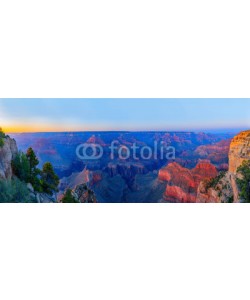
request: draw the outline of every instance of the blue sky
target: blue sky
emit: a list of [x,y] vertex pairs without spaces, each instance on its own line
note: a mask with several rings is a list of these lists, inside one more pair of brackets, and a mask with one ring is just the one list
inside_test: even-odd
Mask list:
[[46,131],[66,131],[97,130],[187,130],[235,128],[246,129],[250,128],[250,99],[40,99],[0,99],[0,126],[7,131],[23,132]]

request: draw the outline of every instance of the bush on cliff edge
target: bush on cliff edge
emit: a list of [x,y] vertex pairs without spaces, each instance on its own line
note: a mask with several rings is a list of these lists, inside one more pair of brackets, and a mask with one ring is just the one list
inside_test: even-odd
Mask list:
[[72,190],[71,189],[67,189],[61,201],[63,203],[78,203],[79,201],[78,202],[72,194]]
[[41,171],[38,167],[39,161],[35,153],[32,148],[29,148],[26,153],[19,152],[16,156],[12,161],[12,170],[14,175],[22,181],[26,183],[30,183],[33,187],[36,192],[42,193],[46,193],[53,196],[53,193],[58,191],[59,178],[55,173],[52,164],[48,162],[43,165],[43,169]]
[[31,196],[29,191],[25,183],[21,181],[17,178],[16,177],[10,180],[0,180],[0,202],[3,203],[26,203],[35,202],[35,199]]
[[0,146],[1,148],[4,144],[4,139],[6,136],[1,127],[0,128]]
[[240,198],[245,202],[250,202],[250,162],[248,159],[247,161],[243,161],[242,165],[237,169],[237,174],[240,175],[237,179],[237,183],[240,190]]

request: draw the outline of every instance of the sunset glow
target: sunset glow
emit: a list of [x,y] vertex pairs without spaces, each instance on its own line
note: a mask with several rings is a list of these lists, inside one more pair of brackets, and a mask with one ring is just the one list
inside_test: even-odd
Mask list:
[[179,131],[190,130],[239,129],[250,128],[250,99],[0,99],[0,125],[6,133],[37,132],[83,131],[115,131],[123,130],[132,131],[175,130]]

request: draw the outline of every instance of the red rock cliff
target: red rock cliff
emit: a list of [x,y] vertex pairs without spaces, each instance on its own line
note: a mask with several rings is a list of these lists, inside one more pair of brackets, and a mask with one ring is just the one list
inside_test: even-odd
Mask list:
[[176,202],[196,202],[196,198],[197,190],[199,185],[202,180],[212,178],[217,176],[217,171],[215,167],[208,161],[200,161],[196,166],[196,167],[190,170],[186,168],[181,167],[178,163],[171,163],[167,166],[163,168],[159,171],[159,179],[168,182],[164,197],[165,201]]
[[237,168],[241,165],[244,160],[250,160],[250,130],[248,130],[242,132],[233,138],[230,145],[229,156],[229,172],[236,174]]
[[237,170],[244,160],[250,160],[250,130],[248,130],[240,133],[233,138],[230,144],[229,155],[229,171],[225,173],[223,177],[219,178],[213,186],[206,188],[206,184],[203,182],[201,182],[198,189],[197,198],[197,202],[201,202],[205,203],[210,202],[236,202],[234,203],[241,202],[240,195],[237,183],[237,176],[238,178]]

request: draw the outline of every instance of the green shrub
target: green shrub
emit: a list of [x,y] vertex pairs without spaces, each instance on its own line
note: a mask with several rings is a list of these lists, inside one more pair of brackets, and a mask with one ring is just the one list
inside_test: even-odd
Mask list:
[[23,153],[21,152],[20,151],[12,161],[12,170],[14,175],[16,176],[21,180],[27,183],[29,182],[30,174],[30,167],[29,162],[26,155]]
[[240,178],[237,178],[237,183],[240,190],[240,195],[241,199],[245,202],[250,202],[250,162],[248,159],[247,161],[243,161],[242,165],[237,169],[237,174],[241,175],[240,176]]
[[0,180],[0,202],[3,203],[30,203],[35,202],[35,198],[31,196],[29,191],[25,183],[24,183],[17,178],[16,177],[11,180]]
[[67,189],[67,190],[62,199],[62,203],[78,203],[78,200],[77,202],[75,198],[72,194],[72,190],[71,189]]
[[205,182],[205,187],[206,191],[210,188],[215,188],[220,181],[225,175],[226,172],[225,171],[221,171],[217,176],[206,181]]
[[36,167],[40,163],[35,153],[32,148],[29,148],[26,153],[19,152],[16,157],[12,161],[12,166],[13,174],[22,181],[26,183],[31,183],[31,184],[36,192],[45,193],[52,195],[53,193],[58,191],[59,177],[55,173],[53,167],[49,162],[45,163],[42,170]]
[[4,139],[6,136],[1,127],[0,128],[0,146],[1,148],[4,144]]
[[17,156],[12,160],[12,168],[14,175],[18,177],[21,181],[23,181],[27,183],[31,183],[35,191],[40,192],[42,192],[41,179],[40,181],[41,174],[41,170],[36,166],[40,163],[36,156],[32,148],[29,148],[25,154],[21,152],[19,152]]

